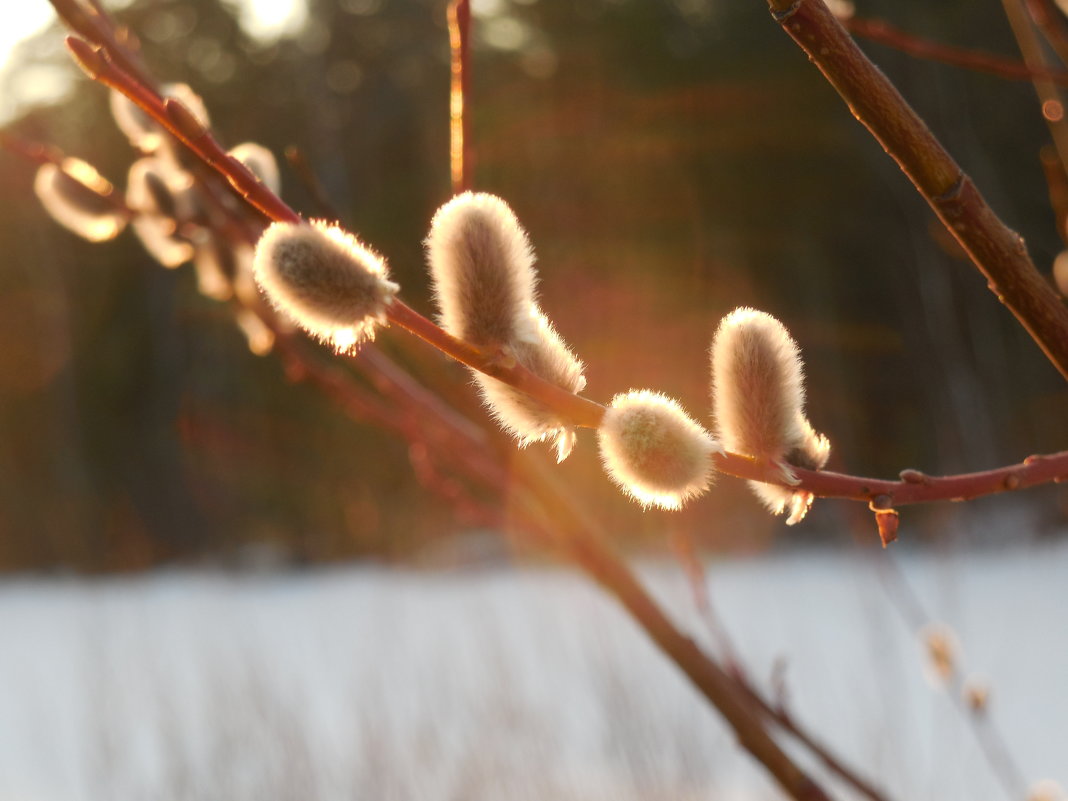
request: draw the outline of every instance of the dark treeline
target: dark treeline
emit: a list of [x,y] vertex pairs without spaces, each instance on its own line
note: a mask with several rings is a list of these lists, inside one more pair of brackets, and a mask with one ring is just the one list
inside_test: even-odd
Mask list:
[[[1068,394],[1060,378],[942,232],[909,184],[767,14],[765,3],[501,1],[479,18],[472,102],[478,188],[505,196],[529,230],[539,256],[544,307],[588,366],[588,394],[603,402],[631,387],[653,387],[678,397],[694,415],[707,419],[707,345],[718,319],[736,305],[755,305],[783,319],[805,351],[811,420],[835,445],[830,468],[886,477],[908,466],[934,473],[979,470],[1068,447]],[[169,560],[240,553],[247,545],[269,544],[298,561],[405,554],[454,530],[449,508],[415,482],[404,442],[350,422],[313,390],[287,382],[276,359],[251,356],[225,308],[198,295],[189,269],[160,270],[128,234],[109,244],[89,246],[52,223],[33,201],[31,165],[0,153],[0,481],[0,568],[130,569]],[[142,39],[147,64],[164,81],[188,81],[205,99],[224,144],[256,140],[279,155],[292,143],[304,149],[344,221],[386,255],[409,303],[430,312],[420,244],[434,209],[448,197],[448,57],[443,3],[420,0],[312,0],[304,31],[274,44],[256,43],[243,34],[228,7],[213,0],[139,0],[120,13]],[[1047,269],[1059,247],[1037,155],[1047,136],[1031,86],[910,59],[887,48],[865,45]],[[650,540],[669,526],[692,530],[710,545],[755,547],[781,536],[806,541],[821,536],[873,536],[860,509],[824,501],[798,532],[766,516],[740,484],[730,479],[675,519],[634,509],[600,475],[593,435],[587,432],[563,470],[616,531]],[[62,103],[29,111],[10,128],[87,160],[120,185],[132,155],[108,116],[106,91],[80,78]],[[1014,45],[998,6],[976,15],[972,3],[871,2],[861,9],[925,36],[1011,55]],[[392,331],[379,341],[397,359],[448,388],[448,400],[482,421],[464,372]],[[3,80],[13,88],[46,63],[68,70],[57,29],[24,46]],[[907,513],[905,534],[935,535],[958,513],[974,521],[982,514],[955,507]],[[293,174],[283,170],[283,197],[308,216],[319,211]],[[1021,498],[1049,523],[1058,520],[1058,492],[1046,489]]]

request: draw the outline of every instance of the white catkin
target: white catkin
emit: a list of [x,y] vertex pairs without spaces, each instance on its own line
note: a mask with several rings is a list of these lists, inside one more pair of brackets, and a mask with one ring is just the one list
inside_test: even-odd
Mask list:
[[535,302],[535,285],[534,256],[526,234],[512,211],[504,201],[494,195],[467,192],[455,197],[440,208],[433,218],[426,246],[432,281],[440,311],[441,325],[452,335],[474,345],[504,344],[516,338],[517,328],[528,315]]
[[127,216],[109,199],[114,189],[89,163],[73,158],[66,158],[61,165],[47,163],[40,166],[34,179],[34,192],[44,208],[56,222],[82,238],[92,242],[108,241],[118,235],[126,226]]
[[[430,272],[444,330],[474,346],[499,349],[541,378],[576,394],[585,387],[584,367],[537,305],[534,255],[526,233],[507,203],[492,194],[466,192],[453,198],[435,214],[426,243]],[[476,372],[474,378],[493,417],[523,446],[536,441],[555,440],[558,461],[566,458],[575,443],[575,431],[539,402],[504,383]]]
[[191,177],[160,158],[147,156],[135,161],[130,168],[127,180],[127,204],[138,213],[131,223],[134,232],[148,253],[164,267],[174,268],[191,260],[195,252],[193,245],[179,234],[180,225],[194,217],[194,192]]
[[375,328],[386,320],[386,308],[400,288],[388,279],[388,271],[384,259],[341,228],[323,221],[307,223],[274,223],[264,233],[257,245],[253,265],[256,280],[274,306],[311,334],[343,351],[373,337]]
[[[556,450],[557,462],[561,462],[568,457],[576,441],[574,429],[565,425],[540,403],[522,391],[477,371],[472,371],[491,416],[523,446],[540,441],[553,441]],[[533,310],[531,319],[522,326],[522,338],[515,339],[508,348],[516,360],[541,378],[574,393],[581,392],[586,383],[582,364],[565,344],[544,314]]]
[[256,143],[250,142],[237,145],[228,154],[240,161],[274,194],[279,194],[281,187],[280,173],[277,161],[271,151],[265,147]]
[[610,478],[643,506],[654,506],[670,510],[679,509],[686,501],[705,492],[714,476],[713,453],[723,453],[722,448],[704,428],[686,414],[678,402],[650,389],[616,395],[597,430],[602,462]]
[[[720,323],[711,347],[713,413],[718,438],[726,449],[774,464],[787,480],[796,480],[790,465],[819,470],[826,464],[831,449],[827,438],[815,432],[804,414],[803,368],[798,347],[782,323],[765,312],[743,307],[728,314]],[[789,510],[788,525],[802,520],[812,503],[812,494],[760,482],[750,482],[751,488],[775,515]]]

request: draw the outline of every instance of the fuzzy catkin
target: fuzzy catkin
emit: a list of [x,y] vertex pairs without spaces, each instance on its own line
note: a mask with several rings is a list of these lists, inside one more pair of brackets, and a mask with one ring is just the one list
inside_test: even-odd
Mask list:
[[433,218],[426,244],[428,259],[442,326],[454,336],[474,345],[501,344],[514,339],[535,302],[536,278],[533,253],[526,234],[512,211],[504,201],[490,194],[466,192],[455,197],[440,208]]
[[654,391],[640,390],[617,395],[606,412],[598,431],[601,458],[608,476],[627,493],[644,506],[654,506],[670,510],[679,509],[688,500],[703,493],[712,481],[713,473],[712,453],[722,453],[722,449],[707,431],[685,413],[678,402]]
[[[491,194],[466,192],[452,199],[435,214],[425,245],[442,327],[452,335],[478,347],[498,349],[544,380],[577,394],[585,386],[583,366],[537,305],[534,256],[527,236],[507,203]],[[554,440],[559,462],[568,456],[576,439],[573,429],[543,405],[519,390],[475,371],[473,376],[492,415],[523,446],[536,441]]]
[[114,187],[89,164],[78,159],[68,158],[63,160],[62,165],[47,163],[40,166],[34,179],[34,192],[45,209],[54,220],[75,234],[91,242],[100,242],[112,239],[125,228],[127,217],[111,198]]
[[399,287],[389,280],[384,259],[341,228],[323,221],[307,223],[276,222],[266,230],[257,245],[253,265],[256,281],[276,307],[311,334],[341,350],[346,350],[363,341],[373,338],[376,326],[386,321],[386,305],[391,303]]
[[131,164],[127,180],[127,203],[138,213],[132,222],[134,232],[150,255],[164,267],[174,268],[191,260],[194,255],[194,246],[179,233],[181,224],[190,220],[194,213],[193,186],[191,178],[162,159],[147,155]]
[[[720,323],[711,347],[713,412],[718,439],[726,449],[772,463],[781,469],[786,480],[796,480],[790,465],[819,470],[826,464],[830,449],[828,439],[814,431],[804,414],[803,368],[798,347],[782,323],[765,312],[743,307],[728,314]],[[751,488],[773,513],[780,514],[789,509],[788,525],[802,520],[812,502],[811,494],[760,482],[750,482]]]

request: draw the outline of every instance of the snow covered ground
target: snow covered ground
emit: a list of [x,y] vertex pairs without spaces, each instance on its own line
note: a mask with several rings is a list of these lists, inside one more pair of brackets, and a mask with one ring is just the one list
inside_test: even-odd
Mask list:
[[[262,576],[180,571],[109,580],[19,578],[0,582],[0,800],[32,801],[156,799],[424,801],[774,799],[781,797],[711,711],[610,600],[580,577],[563,570],[500,568],[445,573],[356,568]],[[963,646],[963,669],[984,674],[992,689],[991,718],[1028,782],[1049,777],[1068,784],[1068,544],[950,555],[810,551],[709,564],[713,601],[756,680],[764,684],[781,658],[794,715],[900,800],[1006,799],[978,743],[975,731],[947,692],[928,681],[916,627],[903,616],[893,575],[904,576],[927,612],[950,625]],[[643,565],[643,574],[660,598],[698,639],[709,642],[679,567],[669,562]],[[886,573],[885,560],[896,560],[900,571]]]

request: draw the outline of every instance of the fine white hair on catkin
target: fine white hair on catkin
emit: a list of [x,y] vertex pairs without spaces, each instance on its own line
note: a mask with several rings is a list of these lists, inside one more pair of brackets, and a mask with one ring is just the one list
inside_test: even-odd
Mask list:
[[241,162],[273,193],[277,195],[280,191],[281,185],[280,173],[277,161],[271,151],[265,147],[253,142],[248,142],[237,145],[229,151],[229,155]]
[[[711,349],[713,414],[718,438],[725,449],[778,465],[787,480],[796,480],[790,465],[819,470],[826,464],[831,449],[827,438],[814,431],[804,414],[803,368],[798,347],[783,324],[767,313],[744,307],[734,310],[722,320],[716,332]],[[780,514],[790,508],[789,524],[799,523],[813,501],[810,494],[759,482],[750,482],[750,486],[773,513]]]
[[385,260],[341,227],[322,221],[307,223],[274,222],[264,233],[257,245],[253,265],[256,281],[275,307],[311,334],[343,351],[374,337],[375,327],[386,321],[386,308],[400,288],[389,280]]
[[[523,446],[536,442],[550,440],[554,442],[558,462],[562,462],[570,453],[576,441],[574,429],[565,425],[540,403],[522,391],[477,371],[472,371],[484,401],[494,419]],[[563,341],[546,316],[534,309],[530,319],[521,326],[522,338],[513,340],[508,347],[515,359],[536,375],[573,393],[581,392],[586,383],[582,364]]]
[[[454,336],[478,347],[498,349],[541,378],[576,394],[585,387],[584,367],[556,331],[537,304],[534,256],[527,235],[505,201],[490,194],[465,192],[451,199],[435,213],[425,245],[442,327]],[[558,462],[568,457],[575,441],[575,431],[538,401],[500,381],[474,371],[475,380],[494,419],[523,446],[539,441],[554,439]]]
[[654,506],[670,510],[679,509],[688,500],[705,492],[714,476],[712,454],[723,452],[721,447],[705,429],[688,416],[677,401],[650,390],[634,390],[614,397],[598,430],[601,458],[608,476],[627,493],[644,506]]
[[112,239],[125,228],[127,216],[112,198],[113,186],[89,164],[76,158],[65,158],[61,165],[46,163],[40,166],[34,179],[34,192],[49,215],[61,225],[82,238],[92,242],[100,242]]
[[526,234],[511,209],[502,199],[490,194],[465,192],[455,197],[441,207],[434,216],[426,242],[430,270],[443,328],[454,336],[474,345],[502,344],[516,338],[518,325],[528,316],[535,301],[536,278],[533,253]]

